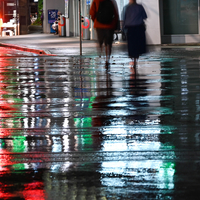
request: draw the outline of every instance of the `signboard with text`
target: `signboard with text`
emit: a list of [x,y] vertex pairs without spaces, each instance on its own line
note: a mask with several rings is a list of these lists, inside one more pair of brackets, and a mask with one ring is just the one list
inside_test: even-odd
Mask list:
[[58,10],[48,10],[48,23],[50,24],[55,22],[58,16],[58,14],[57,16]]

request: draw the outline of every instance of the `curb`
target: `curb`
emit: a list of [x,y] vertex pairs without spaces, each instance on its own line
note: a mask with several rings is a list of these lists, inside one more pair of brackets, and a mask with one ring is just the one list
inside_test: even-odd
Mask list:
[[0,43],[0,47],[4,47],[18,50],[29,52],[41,55],[56,56],[53,54],[49,54],[47,53],[43,50],[33,49],[29,48],[16,45],[3,43]]

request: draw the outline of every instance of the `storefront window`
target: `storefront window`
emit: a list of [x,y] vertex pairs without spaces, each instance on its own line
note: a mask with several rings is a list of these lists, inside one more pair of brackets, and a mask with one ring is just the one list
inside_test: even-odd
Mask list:
[[0,2],[0,18],[2,18],[3,22],[7,22],[11,19],[13,18],[13,11],[15,10],[16,13],[16,0],[3,0],[1,1]]
[[198,28],[198,0],[163,0],[163,15],[164,31],[164,35],[179,34],[197,34],[199,33]]
[[124,12],[123,14],[124,10],[124,6],[126,6],[129,2],[129,0],[116,0],[116,1],[118,8],[120,20],[123,20],[123,18]]

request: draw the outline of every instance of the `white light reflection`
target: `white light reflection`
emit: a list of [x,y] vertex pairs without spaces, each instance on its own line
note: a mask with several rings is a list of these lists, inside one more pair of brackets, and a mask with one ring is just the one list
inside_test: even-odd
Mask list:
[[23,118],[24,128],[29,128],[28,122],[28,118],[24,118],[24,120]]
[[[147,160],[139,160],[111,161],[106,161],[102,163],[101,173],[104,174],[101,180],[102,184],[106,186],[115,187],[123,187],[127,184],[131,184],[134,186],[132,187],[142,185],[144,188],[146,185],[154,187],[158,189],[174,189],[174,182],[175,164],[171,162],[166,162],[164,159],[160,160],[148,160],[148,157]],[[162,132],[163,127],[158,126],[153,128],[150,124],[146,126],[148,127],[134,126],[132,130],[125,128],[116,127],[104,129],[103,135],[115,135],[115,139],[105,140],[102,145],[102,151],[106,152],[113,151],[118,152],[127,151],[127,153],[133,151],[138,152],[142,151],[143,152],[158,152],[163,148],[163,144],[159,140],[159,136]],[[169,145],[165,147],[168,149],[174,149]],[[166,133],[168,134],[168,129],[165,129]],[[131,139],[130,135],[135,137]],[[128,137],[130,139],[123,139]],[[118,178],[122,176],[124,178]]]
[[[101,181],[103,185],[113,187],[123,187],[129,181],[131,181],[132,186],[146,186],[146,185],[154,187],[158,189],[174,189],[174,180],[175,168],[174,170],[175,165],[172,162],[166,163],[162,161],[149,160],[145,160],[143,161],[135,161],[123,162],[119,161],[111,162],[103,162],[102,165],[102,169],[101,173],[106,174],[111,174],[112,178],[108,177],[102,178]],[[117,178],[121,175],[125,176],[123,177],[125,178]]]
[[61,164],[52,164],[50,169],[51,169],[52,172],[59,172],[60,168],[61,168]]
[[61,166],[61,170],[59,171],[64,172],[68,171],[69,167],[73,164],[71,162],[67,162],[65,163]]
[[61,138],[59,137],[53,136],[55,137],[52,137],[53,144],[52,147],[52,152],[62,152],[62,147]]
[[124,103],[120,102],[122,103],[115,103],[109,104],[109,107],[120,107],[118,108],[124,107],[128,107],[130,105],[128,103]]
[[68,152],[69,150],[69,140],[68,135],[64,135],[63,138],[63,150],[64,152]]
[[124,127],[116,127],[112,129],[111,128],[107,128],[101,129],[105,132],[106,130],[106,135],[122,135],[126,134],[124,135],[130,134],[128,135],[133,134],[160,134],[161,132],[161,130],[158,125],[158,127],[153,127],[149,128],[143,127],[138,125],[137,127],[137,125],[132,128],[128,130],[128,134],[127,131],[127,127],[123,128]]
[[65,118],[63,124],[63,128],[65,128],[69,127],[69,119],[67,118]]
[[31,118],[31,124],[30,128],[35,128],[35,122],[36,122],[35,118]]

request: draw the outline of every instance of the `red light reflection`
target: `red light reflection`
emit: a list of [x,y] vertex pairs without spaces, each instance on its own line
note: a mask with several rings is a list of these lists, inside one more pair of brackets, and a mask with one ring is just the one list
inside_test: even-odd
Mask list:
[[5,171],[3,172],[8,171],[9,171],[8,167],[5,166],[16,164],[16,162],[11,161],[14,159],[12,155],[6,150],[1,149],[0,152],[0,172]]
[[[10,92],[7,91],[7,87],[14,84],[9,82],[9,76],[4,72],[9,72],[9,67],[14,65],[7,59],[0,58],[0,174],[2,179],[0,179],[0,199],[21,198],[28,200],[45,200],[44,184],[40,181],[34,181],[31,176],[30,178],[28,173],[21,170],[20,172],[25,179],[20,180],[15,182],[11,182],[7,184],[3,177],[7,177],[9,175],[10,177],[14,176],[15,172],[12,167],[13,165],[18,164],[21,159],[20,155],[16,155],[15,153],[10,152],[8,147],[12,148],[14,144],[13,144],[12,136],[13,128],[17,128],[14,122],[12,124],[12,117],[14,121],[15,114],[18,109],[14,107],[15,103],[14,99],[8,96]],[[4,48],[0,48],[0,56],[5,55],[8,51]],[[15,184],[23,186],[19,191],[15,191]],[[31,182],[23,184],[27,177]],[[9,124],[6,124],[6,118],[10,118]]]
[[[8,71],[3,68],[6,67],[9,65],[9,62],[6,62],[4,59],[0,58],[0,64],[1,62],[0,71],[0,118],[11,117],[12,117],[12,113],[10,114],[9,115],[9,111],[17,110],[13,107],[13,103],[9,102],[8,104],[8,99],[4,99],[3,96],[4,95],[9,93],[6,90],[6,86],[7,88],[8,84],[4,83],[4,79],[5,80],[8,78],[2,73]],[[1,50],[0,52],[0,57],[1,55]],[[0,135],[2,135],[1,133],[0,131]]]
[[24,195],[25,200],[45,200],[45,196],[44,189],[43,191],[44,186],[43,182],[32,182],[34,183],[25,184],[24,187],[25,187],[23,193],[23,197]]
[[14,197],[14,195],[9,193],[2,192],[0,187],[0,199],[9,199]]
[[[13,103],[9,103],[13,101],[9,101],[8,103],[8,99],[5,99],[3,95],[8,94],[7,90],[6,92],[6,86],[7,88],[8,84],[4,83],[4,79],[5,81],[7,77],[2,73],[5,72],[6,72],[5,67],[9,66],[9,62],[1,58],[0,59],[0,64],[1,62],[0,71],[0,118],[12,117],[13,116],[12,111],[15,110],[17,110],[13,107]],[[13,161],[12,163],[13,157],[7,150],[1,149],[0,150],[0,171],[8,171],[8,168],[4,166],[6,166],[15,164]],[[7,137],[11,135],[11,130],[9,129],[3,128],[1,124],[0,125],[0,137],[2,138]],[[0,53],[1,55],[1,51]]]

